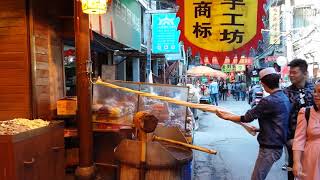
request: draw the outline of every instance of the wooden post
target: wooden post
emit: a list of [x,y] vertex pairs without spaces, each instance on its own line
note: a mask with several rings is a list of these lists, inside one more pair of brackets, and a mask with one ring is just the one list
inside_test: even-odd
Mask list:
[[147,150],[147,133],[142,131],[140,131],[139,135],[140,135],[139,139],[141,142],[141,147],[140,164],[140,169],[139,180],[145,180],[146,178],[146,166]]
[[89,23],[89,19],[88,15],[83,13],[81,7],[81,0],[75,0],[75,11],[74,9],[75,15],[75,34],[76,56],[76,88],[77,92],[78,108],[77,118],[79,139],[80,139],[79,160],[79,166],[76,171],[77,179],[94,179],[93,153],[93,140],[92,123],[91,96],[92,90],[87,71],[87,64],[90,59],[90,42]]

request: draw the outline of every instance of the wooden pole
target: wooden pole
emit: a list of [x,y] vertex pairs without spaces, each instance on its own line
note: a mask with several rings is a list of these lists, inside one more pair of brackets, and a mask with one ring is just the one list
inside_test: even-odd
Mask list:
[[157,136],[154,135],[153,138],[153,140],[157,141],[161,141],[174,144],[180,145],[188,148],[193,149],[204,152],[211,154],[215,154],[216,156],[217,152],[217,151],[205,148],[202,147],[189,144],[178,141],[173,140],[164,138]]
[[94,174],[93,159],[93,139],[92,124],[91,95],[92,91],[91,84],[89,80],[89,76],[87,72],[87,65],[90,60],[90,42],[89,23],[89,19],[88,15],[83,13],[81,7],[81,0],[75,0],[75,12],[75,35],[76,57],[76,79],[77,101],[78,110],[77,115],[78,130],[80,142],[79,143],[80,148],[79,151],[79,167],[77,168],[76,175],[79,179],[93,179]]
[[144,132],[140,130],[140,134],[139,132],[140,138],[139,136],[141,143],[141,147],[140,164],[140,169],[139,180],[145,180],[146,178],[146,166],[147,150],[147,133]]

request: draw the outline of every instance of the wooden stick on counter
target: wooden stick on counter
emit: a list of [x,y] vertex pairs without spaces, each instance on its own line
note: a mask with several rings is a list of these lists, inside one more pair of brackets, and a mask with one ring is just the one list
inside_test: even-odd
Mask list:
[[164,138],[157,136],[154,135],[153,138],[153,140],[166,142],[179,145],[189,148],[197,150],[211,154],[215,154],[216,156],[217,152],[217,151],[205,148],[198,146],[193,145],[181,142],[169,139]]

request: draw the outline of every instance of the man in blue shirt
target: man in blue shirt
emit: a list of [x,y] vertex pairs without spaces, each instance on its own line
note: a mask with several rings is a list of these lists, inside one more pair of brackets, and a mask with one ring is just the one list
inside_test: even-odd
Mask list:
[[216,78],[215,80],[214,78],[209,86],[209,91],[212,104],[218,106],[218,98],[219,88]]
[[266,92],[270,94],[269,96],[262,98],[258,105],[251,109],[247,111],[245,115],[241,116],[236,115],[228,112],[218,111],[217,115],[221,118],[228,120],[247,123],[252,121],[258,118],[260,129],[259,134],[257,138],[260,146],[259,150],[259,154],[255,164],[254,170],[252,174],[251,180],[264,180],[269,172],[272,166],[282,155],[283,147],[286,143],[288,134],[289,122],[289,115],[291,107],[288,97],[284,93],[279,87],[279,81],[280,77],[273,68],[266,68],[259,73],[262,85]]

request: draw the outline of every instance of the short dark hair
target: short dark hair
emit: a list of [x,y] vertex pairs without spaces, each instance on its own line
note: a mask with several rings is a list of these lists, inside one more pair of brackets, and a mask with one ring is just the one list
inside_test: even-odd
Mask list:
[[291,61],[288,65],[290,67],[299,67],[300,69],[303,73],[307,72],[308,66],[307,62],[305,60],[301,59],[295,59]]
[[277,74],[271,74],[264,76],[261,80],[262,83],[266,85],[266,86],[272,90],[273,89],[279,88],[279,84],[280,76]]

